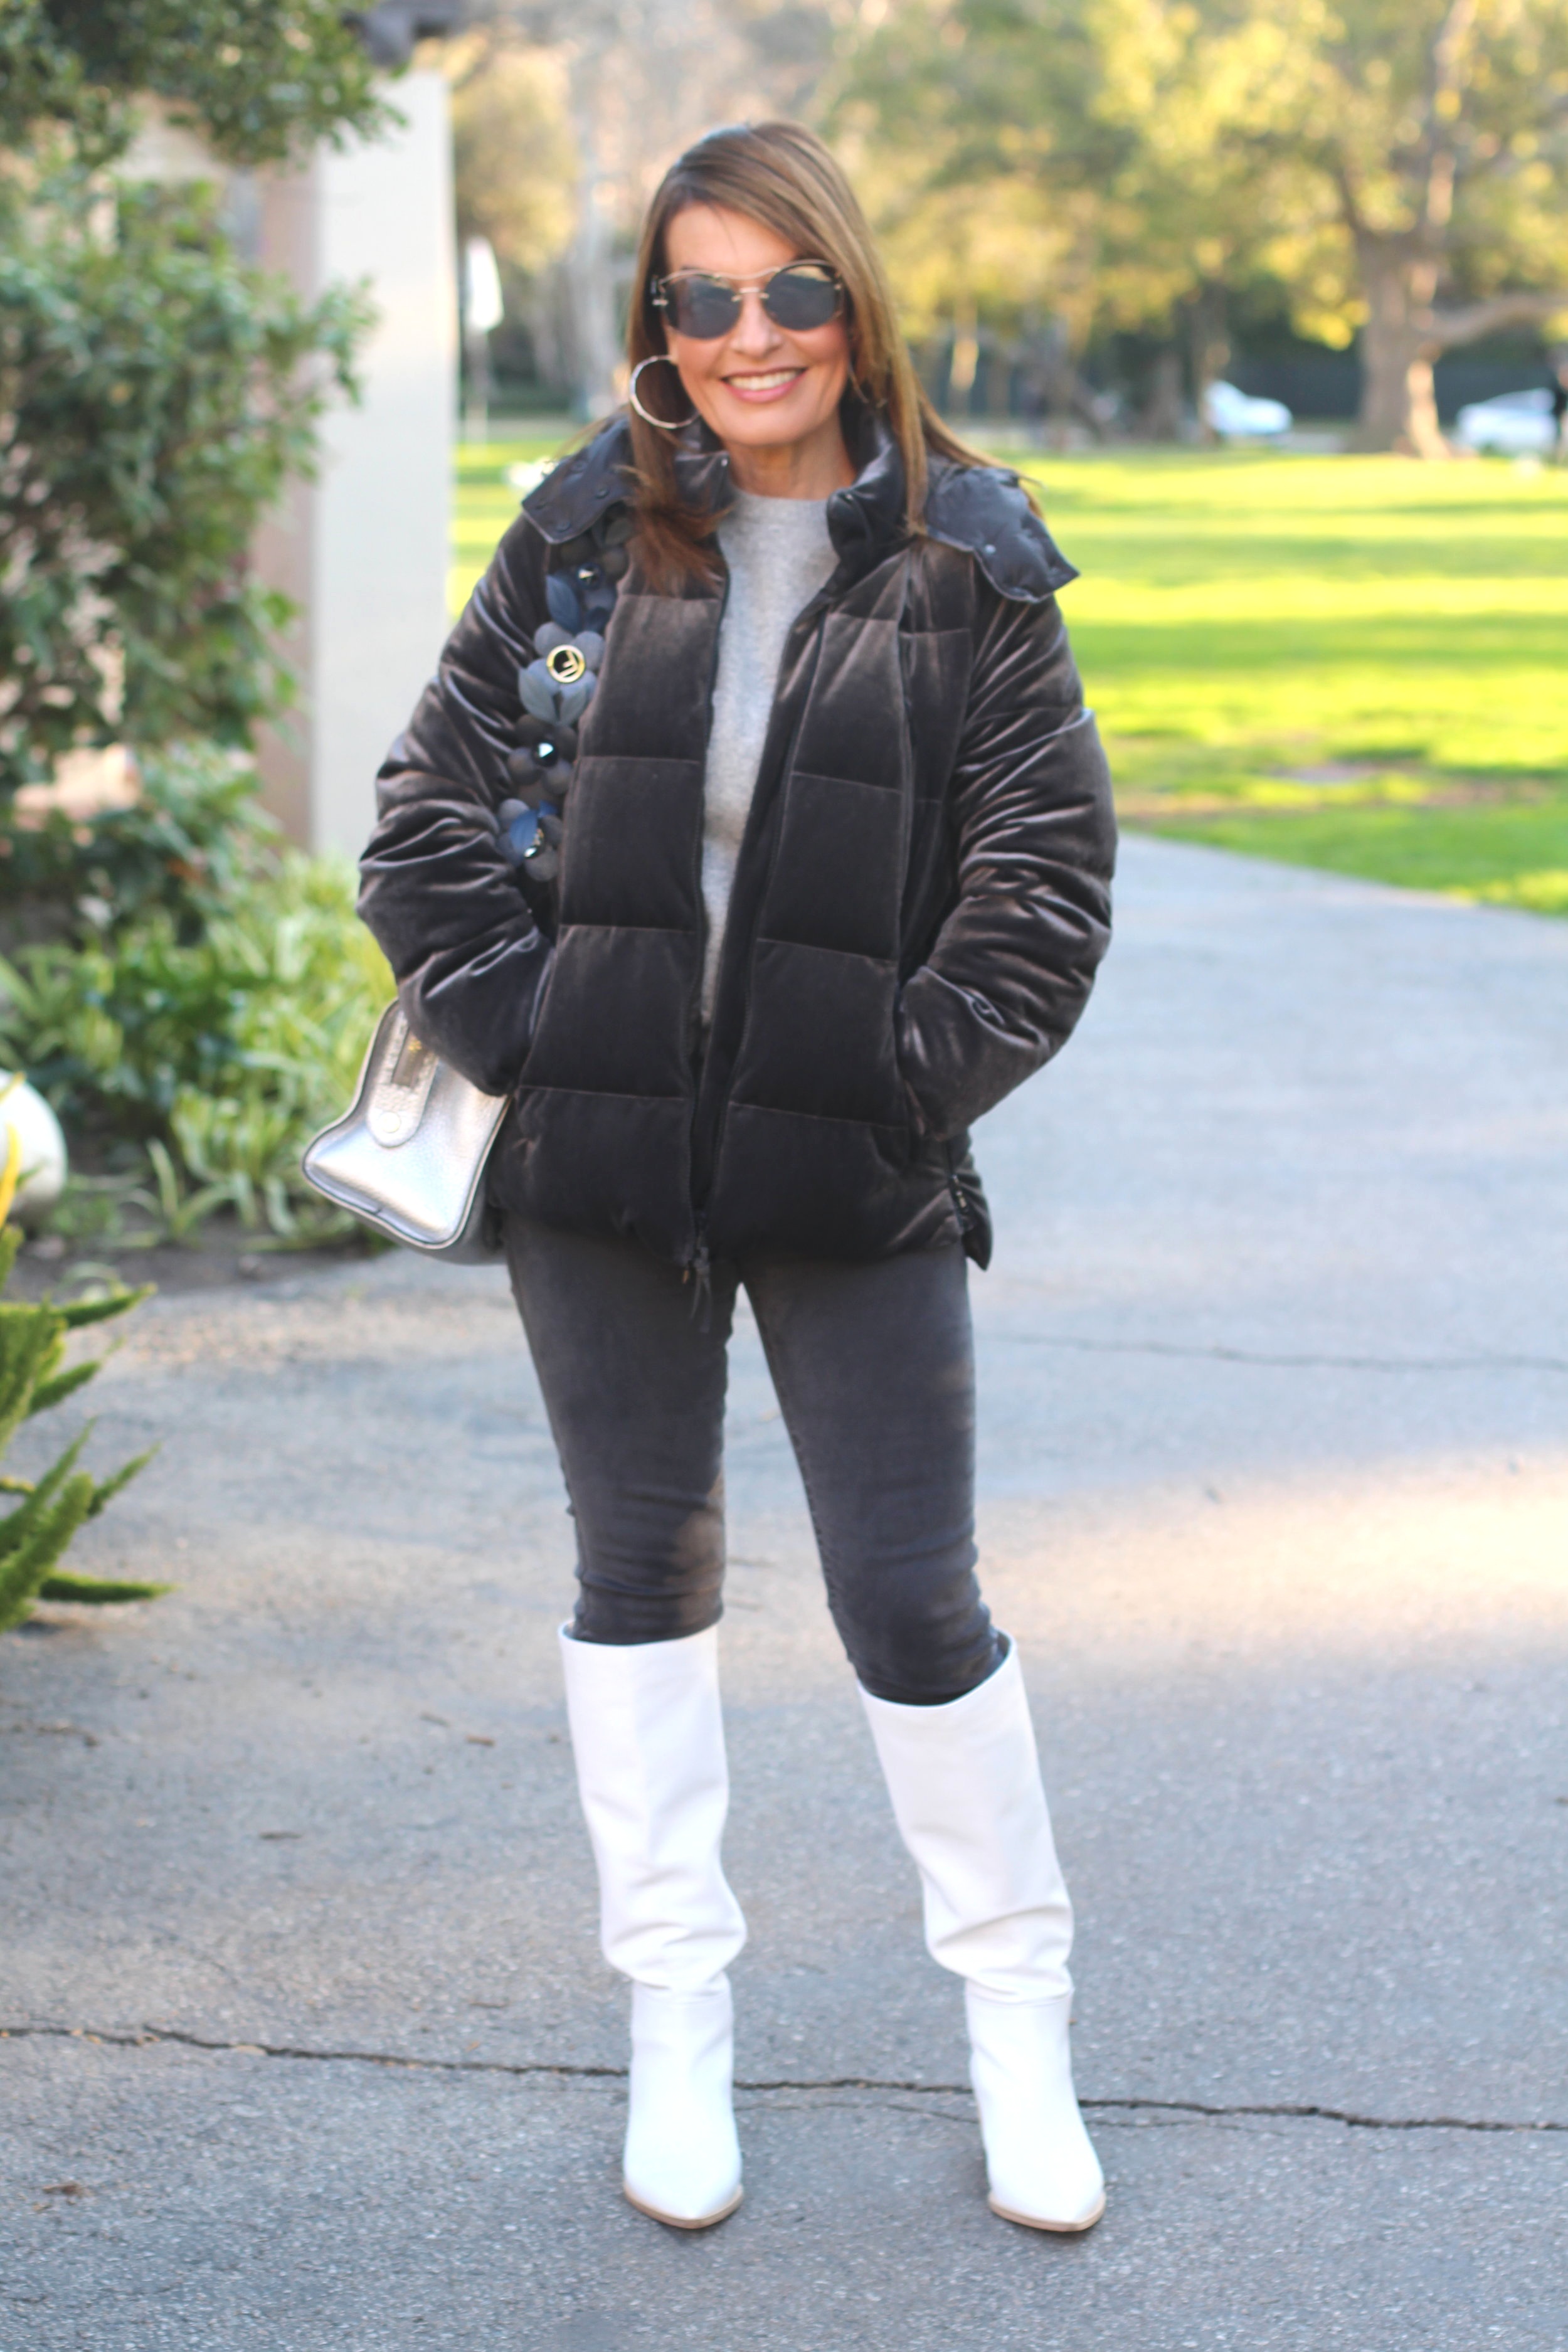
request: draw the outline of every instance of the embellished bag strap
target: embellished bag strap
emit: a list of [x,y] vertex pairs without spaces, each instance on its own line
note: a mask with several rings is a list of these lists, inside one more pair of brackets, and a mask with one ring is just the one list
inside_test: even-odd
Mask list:
[[625,507],[613,509],[591,531],[553,550],[545,583],[549,618],[533,635],[533,656],[516,674],[521,709],[514,731],[517,745],[505,761],[507,793],[497,812],[501,846],[531,902],[535,887],[548,888],[557,879],[564,823],[579,751],[580,729],[598,681],[609,621],[629,561],[627,546],[636,524]]

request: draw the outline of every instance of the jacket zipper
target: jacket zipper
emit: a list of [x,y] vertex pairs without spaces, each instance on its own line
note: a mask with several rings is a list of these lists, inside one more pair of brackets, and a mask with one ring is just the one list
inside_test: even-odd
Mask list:
[[[702,804],[697,831],[693,874],[699,952],[689,1011],[693,1089],[689,1132],[689,1166],[694,1166],[697,1129],[700,1105],[702,1062],[697,1048],[701,1036],[701,1004],[708,944],[708,922],[702,879],[707,747],[710,734],[721,629],[731,586],[727,565],[706,690],[707,734],[704,746]],[[689,1192],[694,1221],[694,1250],[683,1271],[683,1280],[695,1277],[692,1314],[704,1332],[710,1328],[711,1288],[706,1208],[697,1202],[693,1187]]]
[[[813,625],[815,634],[810,669],[795,721],[776,772],[786,780],[791,770],[808,705],[821,651],[821,623],[827,609],[826,590],[818,592],[823,602]],[[708,1174],[710,1192],[719,1169],[731,1097],[727,1092],[715,1126]],[[756,944],[753,938],[747,961],[735,1034],[738,1052],[744,1036],[748,1011],[752,969]],[[760,914],[778,847],[777,830],[760,884],[757,902]],[[706,1265],[708,1211],[705,1205],[698,1213],[699,1245]],[[774,708],[777,704],[779,679],[783,676],[784,658],[781,655],[779,677],[775,678]],[[748,825],[756,808],[757,796],[754,792]],[[711,714],[711,687],[710,683],[710,718]],[[737,858],[737,875],[742,861]]]

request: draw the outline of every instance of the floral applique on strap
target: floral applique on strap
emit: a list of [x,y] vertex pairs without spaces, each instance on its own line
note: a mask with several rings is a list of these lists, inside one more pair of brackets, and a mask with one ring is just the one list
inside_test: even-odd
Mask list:
[[556,551],[558,564],[545,575],[550,619],[533,634],[534,658],[518,670],[517,686],[522,708],[514,730],[517,745],[505,762],[509,796],[499,804],[498,816],[502,850],[525,884],[550,885],[557,877],[562,839],[579,748],[579,729],[596,687],[609,620],[628,562],[626,544],[634,528],[632,516],[623,508],[591,532]]

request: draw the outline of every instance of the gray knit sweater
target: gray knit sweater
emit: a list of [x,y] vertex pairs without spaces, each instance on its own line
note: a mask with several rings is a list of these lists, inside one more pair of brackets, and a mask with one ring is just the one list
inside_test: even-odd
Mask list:
[[702,882],[708,925],[703,994],[704,1021],[710,1017],[722,938],[740,845],[755,786],[784,644],[792,621],[833,572],[837,560],[826,527],[826,502],[740,494],[717,535],[731,577],[721,625],[706,773]]

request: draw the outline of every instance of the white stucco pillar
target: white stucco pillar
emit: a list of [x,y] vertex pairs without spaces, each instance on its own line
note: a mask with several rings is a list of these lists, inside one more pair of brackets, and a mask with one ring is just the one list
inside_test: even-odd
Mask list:
[[456,258],[447,80],[437,72],[412,72],[388,84],[386,94],[405,125],[377,142],[320,152],[303,173],[268,177],[259,186],[259,256],[311,297],[331,282],[365,282],[378,318],[359,361],[364,397],[357,409],[335,404],[323,423],[318,480],[296,486],[257,544],[258,569],[302,607],[289,652],[300,682],[300,706],[263,741],[261,761],[270,803],[291,835],[312,847],[358,854],[373,820],[374,771],[432,670],[445,633],[457,373]]

